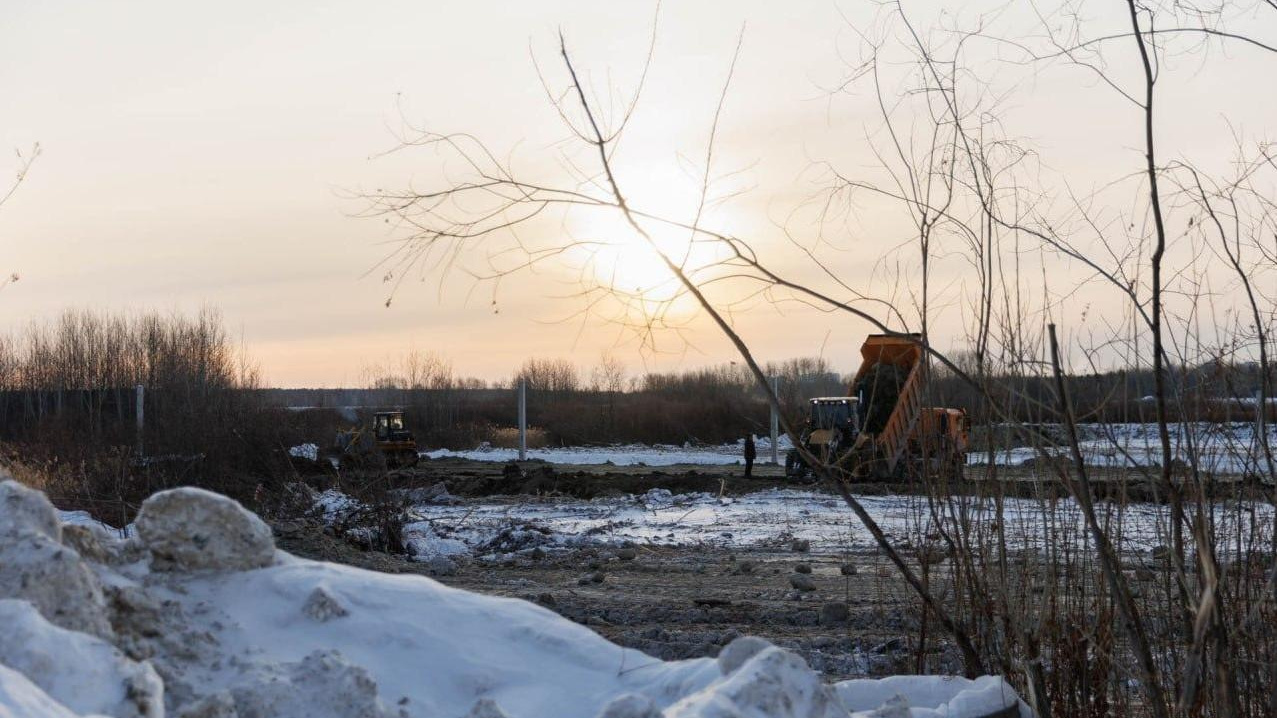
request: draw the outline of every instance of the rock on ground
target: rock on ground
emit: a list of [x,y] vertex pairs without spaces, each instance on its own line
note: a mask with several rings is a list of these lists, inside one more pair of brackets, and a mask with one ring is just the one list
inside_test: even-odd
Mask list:
[[138,534],[150,552],[153,569],[175,571],[227,571],[246,570],[268,566],[273,562],[275,549],[271,530],[265,522],[230,498],[196,488],[184,487],[154,494],[144,502],[136,520]]
[[117,718],[164,718],[163,683],[150,665],[131,661],[112,645],[100,639],[54,625],[41,616],[29,602],[15,600],[0,600],[0,663],[25,675],[50,697],[77,713],[108,714]]
[[806,592],[816,590],[816,585],[810,574],[796,573],[790,575],[789,580],[792,587],[797,590]]
[[820,621],[822,625],[834,625],[844,623],[850,618],[850,608],[848,604],[843,602],[835,601],[823,604],[821,608]]

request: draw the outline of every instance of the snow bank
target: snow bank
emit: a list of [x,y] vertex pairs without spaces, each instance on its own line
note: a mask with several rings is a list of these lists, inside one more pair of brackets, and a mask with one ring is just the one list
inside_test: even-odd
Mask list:
[[[58,613],[81,603],[97,605],[92,597],[69,594],[61,607],[24,600],[0,601],[0,625],[15,627],[0,636],[0,718],[35,716],[78,718],[97,712],[128,718],[516,718],[851,718],[851,706],[875,705],[880,696],[939,711],[946,718],[979,718],[991,680],[947,697],[906,682],[873,692],[876,682],[829,686],[798,656],[753,638],[729,644],[722,658],[667,662],[613,644],[594,632],[530,602],[472,594],[420,576],[383,574],[276,554],[258,528],[261,521],[225,497],[183,488],[149,498],[137,522],[138,538],[124,542],[105,535],[102,556],[122,556],[124,545],[135,543],[153,560],[98,562],[62,547],[67,564],[89,572],[107,591],[110,624],[106,640],[55,625]],[[0,536],[0,551],[53,539],[35,530]]]
[[106,617],[105,601],[99,580],[75,551],[57,542],[45,534],[32,532],[20,534],[7,533],[0,536],[0,599],[21,599],[36,607],[48,620],[62,627],[102,637],[110,637],[112,632]]
[[134,663],[111,644],[83,633],[60,628],[50,623],[27,601],[0,600],[0,625],[6,627],[0,633],[0,652],[4,665],[27,676],[47,695],[69,709],[82,713],[103,713],[119,718],[164,718],[162,682],[150,665]]
[[[46,694],[23,674],[8,668],[0,663],[0,718],[82,718]],[[87,716],[83,718],[97,718]]]
[[0,469],[0,531],[9,534],[34,533],[43,535],[55,541],[61,541],[61,525],[57,512],[44,494],[14,481]]

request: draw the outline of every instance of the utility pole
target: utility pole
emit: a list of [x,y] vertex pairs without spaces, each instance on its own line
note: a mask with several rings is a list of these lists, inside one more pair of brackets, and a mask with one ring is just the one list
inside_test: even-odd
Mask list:
[[136,408],[135,412],[136,420],[136,458],[140,461],[144,456],[143,435],[144,437],[144,396],[145,392],[144,385],[138,384],[135,388],[135,394]]
[[518,414],[519,436],[519,449],[518,456],[520,461],[525,461],[527,452],[527,426],[526,403],[526,378],[520,376],[518,387]]
[[[769,403],[770,409],[770,431],[771,453],[771,462],[775,465],[779,465],[778,440],[778,416],[777,405]],[[779,376],[772,376],[772,392],[779,400],[778,386],[779,380]]]

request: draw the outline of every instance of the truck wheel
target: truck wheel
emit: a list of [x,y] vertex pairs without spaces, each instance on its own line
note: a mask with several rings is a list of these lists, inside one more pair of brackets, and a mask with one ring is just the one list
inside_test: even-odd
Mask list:
[[791,451],[786,454],[785,467],[785,475],[790,478],[797,478],[802,473],[803,465],[801,460],[796,451]]

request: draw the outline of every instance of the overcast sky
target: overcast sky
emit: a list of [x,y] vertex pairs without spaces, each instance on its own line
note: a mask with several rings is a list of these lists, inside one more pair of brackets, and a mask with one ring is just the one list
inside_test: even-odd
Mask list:
[[[535,165],[564,133],[535,73],[532,54],[556,77],[556,33],[561,27],[596,87],[630,90],[642,64],[653,5],[643,3],[555,2],[75,2],[8,3],[0,30],[0,148],[25,148],[38,141],[45,152],[0,216],[0,269],[22,277],[0,293],[0,328],[8,330],[69,307],[180,310],[217,306],[273,385],[330,386],[358,384],[364,367],[413,348],[440,351],[464,374],[502,379],[527,356],[560,356],[589,367],[609,347],[634,371],[694,366],[733,359],[729,346],[700,318],[683,337],[661,340],[669,354],[643,355],[624,332],[600,322],[581,321],[567,284],[551,270],[503,283],[494,313],[490,291],[459,275],[405,283],[390,306],[377,264],[394,235],[383,223],[356,217],[362,207],[348,192],[434,181],[439,165],[426,153],[369,159],[394,146],[401,116],[440,131],[466,131]],[[846,22],[871,16],[869,3],[665,2],[654,63],[636,122],[628,169],[634,192],[662,211],[681,212],[680,156],[699,156],[740,28],[746,37],[723,120],[721,169],[742,171],[736,183],[751,190],[718,210],[717,220],[735,231],[755,233],[778,263],[790,261],[778,228],[795,204],[815,193],[809,166],[821,159],[854,169],[873,164],[863,139],[877,116],[870,95],[830,98],[826,90],[844,75],[856,41]],[[1045,75],[1006,106],[1014,135],[1033,138],[1053,170],[1088,185],[1138,169],[1139,118],[1090,77],[1063,72]],[[1263,134],[1277,114],[1271,58],[1240,50],[1205,68],[1186,67],[1181,84],[1167,90],[1166,134],[1182,153],[1212,157],[1226,151],[1232,138],[1224,117],[1246,132]],[[846,372],[864,325],[816,312],[757,304],[734,318],[765,359],[825,353]],[[899,236],[885,235],[841,256],[839,271],[855,282]],[[1207,90],[1216,98],[1208,107],[1194,100]],[[936,17],[935,8],[919,3],[919,16]],[[0,162],[7,175],[16,164],[9,153]],[[937,330],[956,342],[957,326]]]

